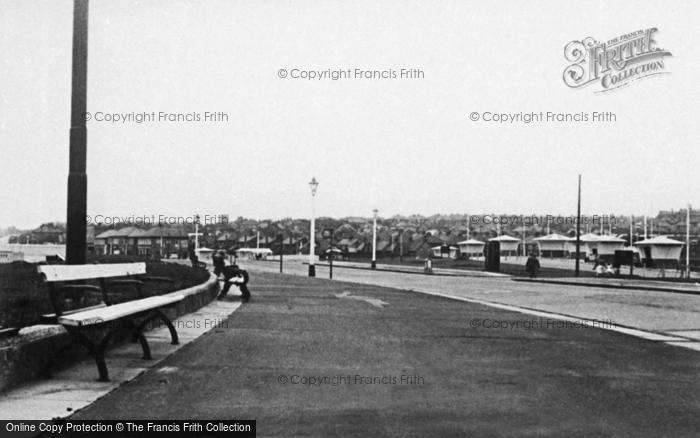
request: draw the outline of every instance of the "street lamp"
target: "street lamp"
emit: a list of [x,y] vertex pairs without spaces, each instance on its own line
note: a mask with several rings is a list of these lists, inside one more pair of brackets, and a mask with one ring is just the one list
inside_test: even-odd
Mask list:
[[67,264],[84,264],[86,259],[86,233],[87,187],[86,160],[87,147],[86,110],[87,84],[88,23],[88,0],[74,0],[72,55],[71,109],[71,123],[69,143],[69,171],[67,189],[66,261]]
[[315,277],[315,258],[314,254],[315,238],[315,197],[316,193],[319,183],[314,176],[309,183],[310,188],[312,197],[311,202],[312,211],[310,228],[309,257],[309,264],[308,277]]
[[378,209],[374,208],[376,209],[373,209],[373,236],[372,255],[371,269],[376,269],[376,256],[377,234],[377,219]]

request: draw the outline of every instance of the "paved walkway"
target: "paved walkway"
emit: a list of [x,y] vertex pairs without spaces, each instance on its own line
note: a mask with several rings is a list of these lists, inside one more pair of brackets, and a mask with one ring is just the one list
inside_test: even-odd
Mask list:
[[[278,274],[258,274],[251,277],[252,300],[230,316],[225,326],[213,330],[169,356],[162,363],[72,416],[77,419],[159,419],[216,418],[257,419],[258,436],[696,436],[700,426],[700,402],[700,353],[613,332],[588,328],[552,326],[519,313],[429,295],[374,286]],[[474,288],[476,279],[469,278],[467,288]]]
[[50,378],[32,381],[0,395],[0,417],[4,420],[47,420],[69,416],[73,412],[83,408],[149,369],[156,366],[165,358],[225,321],[228,316],[240,306],[240,302],[227,302],[215,301],[201,309],[173,320],[179,336],[180,344],[176,345],[170,344],[170,334],[166,326],[156,328],[145,333],[151,349],[153,360],[141,360],[142,352],[139,343],[125,343],[107,352],[106,359],[110,375],[111,382],[98,382],[96,365],[93,359],[88,357],[76,364],[58,372]]

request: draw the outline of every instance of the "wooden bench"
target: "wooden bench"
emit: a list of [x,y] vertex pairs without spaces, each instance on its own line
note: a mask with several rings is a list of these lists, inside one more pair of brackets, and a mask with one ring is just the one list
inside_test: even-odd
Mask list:
[[[170,332],[172,344],[179,344],[177,332],[171,321],[161,310],[184,299],[184,295],[145,296],[142,287],[144,281],[173,281],[163,277],[147,277],[145,263],[121,263],[117,264],[72,265],[42,265],[37,268],[48,287],[51,302],[55,313],[43,316],[53,321],[62,324],[90,353],[96,362],[100,381],[110,381],[104,355],[109,343],[118,332],[126,330],[130,331],[133,341],[139,340],[142,350],[144,359],[151,359],[150,347],[143,333],[144,328],[152,320],[159,319],[167,326]],[[109,293],[109,286],[118,285],[133,287],[136,291],[138,299],[120,303],[113,303]],[[85,284],[85,280],[99,280],[99,286],[95,285]],[[90,294],[93,299],[93,303],[85,303]],[[66,309],[66,304],[72,304],[73,309]]]

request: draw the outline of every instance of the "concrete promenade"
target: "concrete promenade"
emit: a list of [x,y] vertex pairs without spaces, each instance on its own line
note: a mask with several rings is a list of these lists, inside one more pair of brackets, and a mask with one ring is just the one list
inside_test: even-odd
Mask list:
[[[422,436],[698,436],[700,400],[700,353],[609,331],[577,326],[548,325],[543,318],[538,325],[520,313],[431,295],[369,285],[290,275],[254,273],[250,285],[254,297],[229,317],[225,326],[217,328],[177,351],[154,368],[72,416],[76,419],[219,419],[257,419],[258,436]],[[474,277],[465,281],[473,288]]]
[[223,317],[216,327],[184,331],[187,344],[178,348],[165,344],[150,364],[140,360],[137,346],[129,344],[108,355],[116,382],[106,385],[93,381],[94,365],[88,360],[47,381],[37,382],[0,397],[0,409],[12,418],[135,419],[256,419],[260,436],[695,436],[700,426],[700,352],[700,296],[662,292],[606,289],[513,281],[509,278],[423,275],[356,269],[336,269],[333,282],[325,279],[327,267],[317,266],[318,278],[307,278],[307,266],[298,261],[284,264],[285,275],[276,274],[277,263],[238,260],[251,274],[252,301],[241,305],[235,294],[183,318],[195,321]]
[[[344,269],[337,267],[334,271],[334,279],[370,284],[434,294],[482,303],[509,306],[514,310],[520,309],[527,313],[543,312],[584,319],[613,322],[613,328],[641,330],[646,338],[665,341],[688,348],[700,350],[700,295],[633,289],[612,289],[604,287],[585,287],[551,283],[513,282],[510,277],[494,278],[423,275],[409,275],[393,272],[364,269]],[[279,268],[274,262],[240,261],[241,265],[254,272],[278,272]],[[284,265],[284,272],[296,275],[307,275],[308,267],[298,260]],[[316,269],[318,278],[328,278],[328,268],[320,264]]]

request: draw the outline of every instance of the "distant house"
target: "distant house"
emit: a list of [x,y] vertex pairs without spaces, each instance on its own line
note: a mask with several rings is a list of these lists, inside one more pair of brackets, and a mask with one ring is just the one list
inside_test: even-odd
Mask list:
[[390,240],[381,240],[377,242],[377,249],[376,251],[378,256],[382,256],[392,255],[394,246],[392,241]]
[[433,255],[433,247],[444,244],[443,240],[440,239],[427,233],[423,235],[415,233],[409,247],[407,255],[421,260]]
[[257,243],[257,234],[247,235],[244,234],[239,236],[236,242],[239,247],[255,247]]
[[136,250],[138,255],[143,255],[155,257],[163,257],[168,258],[174,256],[184,256],[187,250],[188,244],[188,234],[182,230],[155,226],[147,230],[143,230],[132,232],[129,237],[136,239]]
[[282,242],[280,246],[280,240],[277,238],[268,237],[268,238],[262,241],[260,246],[265,247],[269,249],[275,254],[279,254],[281,248],[284,255],[285,254],[295,254],[299,253],[302,246],[302,239],[295,237],[287,237],[282,239]]
[[220,234],[216,239],[216,243],[217,247],[222,248],[228,249],[237,244],[237,240],[234,233],[226,231]]
[[113,229],[110,229],[96,235],[94,239],[94,243],[95,253],[99,255],[112,254],[111,243],[111,239],[112,235],[117,231]]
[[61,223],[51,223],[42,224],[36,229],[30,232],[32,241],[39,243],[51,243],[60,244],[65,243],[66,232],[65,225]]
[[334,230],[334,237],[339,240],[346,238],[351,238],[357,233],[356,229],[352,225],[348,224],[343,224],[339,226]]
[[184,231],[174,228],[156,226],[146,230],[135,227],[127,227],[116,230],[112,229],[106,231],[95,236],[95,253],[99,255],[114,255],[118,254],[135,255],[141,255],[153,257],[170,257],[174,255],[183,256],[187,249],[188,236]]
[[359,251],[357,247],[359,242],[357,239],[344,238],[340,240],[335,244],[342,250],[347,249],[348,254],[355,254]]
[[355,226],[360,225],[364,225],[370,222],[366,218],[358,217],[349,217],[345,219],[347,223],[355,225]]

